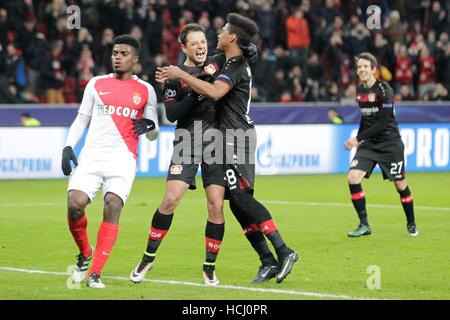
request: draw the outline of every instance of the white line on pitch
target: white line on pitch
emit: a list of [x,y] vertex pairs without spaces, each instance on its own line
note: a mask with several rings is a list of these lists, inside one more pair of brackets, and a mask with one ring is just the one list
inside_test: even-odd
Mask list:
[[[248,291],[279,294],[292,295],[305,296],[319,298],[343,299],[358,300],[380,300],[376,298],[355,297],[348,295],[332,294],[313,292],[291,290],[271,289],[226,285],[220,285],[215,287],[207,287],[213,289],[226,289],[242,291]],[[9,267],[0,267],[0,270],[7,271],[35,274],[43,274],[63,276],[68,276],[68,273],[64,272],[58,272],[17,268]],[[162,284],[177,285],[200,287],[205,288],[204,284],[182,281],[150,279],[144,279],[145,282],[149,282]],[[130,281],[128,277],[110,276],[102,276],[102,278],[123,281]]]
[[[302,206],[314,206],[337,207],[351,207],[354,206],[350,203],[324,202],[306,202],[294,201],[272,200],[260,200],[261,202],[269,204],[287,205]],[[40,203],[39,202],[35,203],[1,203],[0,208],[17,207],[28,207],[51,206],[61,206],[65,207],[67,205],[63,202],[44,202]],[[421,210],[438,211],[450,211],[450,207],[419,206],[415,205],[415,209]],[[368,208],[399,209],[401,205],[366,204]],[[156,201],[150,199],[150,200],[131,202],[128,204],[134,205],[138,205],[144,202],[149,203],[152,203]],[[185,199],[181,202],[205,202],[205,199]]]

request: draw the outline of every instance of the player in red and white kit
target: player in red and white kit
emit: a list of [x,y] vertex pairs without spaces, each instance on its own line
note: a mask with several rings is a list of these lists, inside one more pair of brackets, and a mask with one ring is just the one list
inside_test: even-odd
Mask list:
[[[133,66],[138,62],[139,42],[127,34],[115,38],[113,43],[112,62],[114,73],[109,75],[93,77],[88,83],[76,118],[69,130],[66,145],[63,150],[62,169],[65,175],[70,175],[68,187],[68,220],[69,228],[80,251],[72,277],[73,281],[80,282],[88,275],[87,286],[93,288],[105,288],[100,279],[101,272],[110,254],[118,235],[120,213],[129,195],[136,172],[136,164],[138,136],[144,133],[149,140],[156,140],[159,130],[156,108],[157,102],[155,91],[151,85],[132,74]],[[98,232],[96,250],[89,244],[85,208],[91,201],[102,186],[104,203],[103,221]],[[79,165],[73,149],[89,123],[89,128],[85,143],[79,157]],[[72,171],[70,160],[77,166]],[[93,263],[88,273],[89,263],[93,258]]]

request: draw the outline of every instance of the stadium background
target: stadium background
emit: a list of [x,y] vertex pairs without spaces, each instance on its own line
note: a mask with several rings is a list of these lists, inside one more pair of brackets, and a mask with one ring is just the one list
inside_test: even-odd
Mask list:
[[[271,176],[258,178],[257,191],[274,206],[288,206],[278,209],[286,214],[278,220],[287,227],[288,237],[297,241],[295,225],[311,224],[306,233],[313,239],[321,239],[314,228],[316,221],[299,213],[311,201],[349,203],[344,178],[351,155],[341,147],[348,135],[354,134],[359,122],[359,111],[355,104],[355,74],[353,57],[364,50],[374,53],[381,65],[376,75],[391,84],[395,91],[397,117],[406,147],[407,169],[415,195],[422,199],[423,227],[436,232],[437,239],[426,239],[418,248],[405,244],[389,250],[424,250],[437,261],[439,255],[435,243],[445,238],[443,230],[436,230],[436,223],[450,210],[448,200],[450,133],[450,44],[448,40],[450,1],[371,0],[277,1],[262,0],[246,1],[167,1],[163,0],[5,1],[0,0],[0,167],[1,227],[0,238],[4,249],[10,244],[7,235],[17,234],[21,227],[19,223],[41,223],[27,218],[27,209],[13,203],[30,201],[29,192],[36,194],[30,198],[45,201],[37,211],[46,211],[46,206],[56,198],[60,202],[59,211],[48,211],[54,217],[64,211],[66,180],[38,180],[49,178],[63,178],[60,168],[61,152],[69,126],[75,117],[85,85],[92,76],[111,72],[110,56],[112,39],[118,34],[131,33],[142,41],[141,61],[134,72],[154,85],[160,99],[161,87],[154,82],[155,67],[170,63],[175,64],[182,59],[176,39],[179,31],[187,22],[198,22],[205,27],[210,54],[215,51],[216,37],[228,12],[238,12],[253,18],[261,28],[257,43],[260,60],[252,67],[254,78],[251,115],[258,129],[257,173]],[[162,177],[137,180],[129,211],[141,211],[139,223],[147,224],[150,208],[138,208],[146,201],[157,203],[172,146],[173,126],[165,119],[164,110],[159,108],[161,122],[165,125],[159,140],[151,143],[142,138],[139,147],[139,177]],[[438,284],[439,279],[450,277],[439,264],[431,262],[430,268],[436,271],[435,279],[428,279],[416,297],[450,298],[450,293]],[[347,222],[329,236],[341,236],[352,227],[355,219],[351,208],[338,205],[333,209],[331,220],[321,223],[332,230],[341,218]],[[375,177],[366,184],[380,206],[398,203],[382,193],[388,188]],[[368,30],[366,9],[370,4],[381,7],[381,30]],[[67,30],[67,8],[76,4],[81,10],[81,29]],[[391,222],[403,227],[402,217],[397,213],[395,218],[378,211],[378,224],[391,231]],[[388,292],[387,297],[412,297],[407,278],[398,281],[398,291]],[[289,288],[342,292],[342,287],[330,289],[326,286],[303,286],[305,279],[298,278]],[[5,249],[0,266],[22,266],[14,254]],[[23,127],[21,117],[25,112],[41,121],[40,128]],[[200,211],[199,225],[203,225],[205,209],[198,203],[194,210],[189,194],[185,210]],[[319,186],[338,186],[342,193],[325,192],[328,196],[318,197],[312,192],[324,192]],[[334,124],[327,114],[334,107],[342,117],[345,124]],[[381,297],[375,293],[359,290],[349,292],[353,295]],[[60,267],[39,262],[36,257],[36,265],[57,271]],[[148,201],[146,185],[158,191]],[[35,297],[21,292],[2,297]],[[314,212],[324,217],[331,212],[326,208]],[[8,281],[7,271],[0,271],[1,281]],[[65,231],[64,218],[54,225]],[[270,192],[273,184],[286,192]],[[397,263],[402,266],[408,258],[405,253]],[[125,266],[114,270],[121,274],[129,269]],[[349,247],[357,251],[365,246],[360,244]],[[413,278],[425,273],[418,268]],[[17,223],[6,223],[9,216]],[[428,176],[424,171],[439,171]],[[190,293],[182,298],[198,297]],[[47,187],[53,194],[43,194]],[[289,176],[306,173],[312,176]],[[25,181],[6,181],[11,179],[25,179]],[[65,247],[72,248],[68,240]]]

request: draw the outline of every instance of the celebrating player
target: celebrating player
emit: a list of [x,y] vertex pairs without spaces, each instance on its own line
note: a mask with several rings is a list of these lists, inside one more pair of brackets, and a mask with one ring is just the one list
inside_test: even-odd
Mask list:
[[[225,183],[222,164],[213,163],[212,157],[198,159],[192,154],[184,154],[180,157],[187,156],[188,163],[180,162],[175,159],[177,146],[187,141],[176,138],[174,142],[174,152],[168,174],[165,196],[160,206],[153,216],[147,247],[141,261],[131,273],[130,280],[137,283],[142,281],[149,270],[153,267],[157,249],[170,227],[175,209],[181,200],[187,189],[195,189],[195,177],[199,164],[201,164],[203,185],[207,196],[208,218],[205,231],[206,251],[206,257],[203,268],[204,285],[217,285],[219,281],[215,273],[215,263],[224,233],[223,203]],[[217,112],[213,101],[191,92],[190,88],[183,82],[174,80],[165,82],[164,92],[166,113],[169,120],[173,122],[177,120],[176,137],[181,137],[185,131],[189,133],[191,146],[199,149],[203,152],[210,142],[206,138],[205,131],[218,128]],[[223,54],[207,58],[207,44],[204,31],[199,24],[188,24],[183,29],[179,37],[182,49],[186,56],[184,63],[180,64],[180,68],[192,75],[203,79],[212,78],[217,74],[226,60]],[[247,232],[248,238],[264,262],[276,265],[276,261],[262,235],[251,235]],[[196,125],[201,125],[202,134],[204,142],[200,147],[195,140]],[[238,220],[247,228],[250,224],[243,221],[244,217],[240,214]],[[256,278],[257,282],[266,280],[270,274],[266,273],[263,278]]]
[[[256,221],[250,228],[251,232],[263,232],[272,243],[278,256],[279,266],[277,270],[276,279],[278,283],[282,282],[292,270],[293,265],[299,258],[298,253],[288,247],[283,240],[268,210],[253,197],[255,172],[254,160],[255,149],[246,144],[238,144],[236,135],[232,136],[230,140],[226,133],[235,132],[245,132],[250,138],[250,144],[255,143],[256,136],[253,124],[249,116],[251,82],[252,78],[250,68],[242,52],[241,46],[249,44],[253,36],[258,32],[258,28],[253,21],[235,13],[227,15],[227,22],[218,38],[217,48],[225,54],[226,61],[213,83],[206,82],[192,76],[175,66],[159,68],[157,72],[157,78],[166,79],[179,79],[189,85],[197,93],[215,100],[219,115],[220,128],[225,137],[224,146],[226,161],[224,168],[230,193],[230,201],[237,211],[241,212],[250,221]],[[228,143],[232,144],[230,149]]]
[[348,233],[348,237],[358,237],[371,234],[371,229],[368,222],[366,207],[365,194],[362,189],[361,182],[364,177],[369,178],[374,168],[378,164],[382,171],[383,178],[392,181],[400,195],[400,199],[407,219],[407,231],[409,235],[416,237],[419,233],[415,225],[413,199],[405,178],[404,145],[401,139],[394,113],[393,90],[387,83],[377,80],[374,75],[377,65],[376,57],[369,53],[362,53],[356,58],[357,74],[362,83],[357,89],[357,99],[362,115],[359,130],[356,137],[352,137],[345,141],[344,146],[348,151],[354,147],[358,149],[351,163],[348,179],[352,201],[361,222],[356,230]]
[[[93,288],[104,288],[105,286],[100,279],[100,275],[117,238],[119,230],[119,218],[123,207],[129,195],[135,175],[138,139],[138,135],[145,134],[148,139],[155,140],[159,131],[156,107],[156,94],[151,85],[132,74],[133,66],[138,62],[139,42],[129,35],[122,35],[114,38],[112,56],[113,74],[93,77],[88,83],[76,118],[70,128],[62,157],[62,170],[65,175],[71,175],[68,186],[68,226],[80,251],[72,276],[73,281],[80,282],[86,277],[89,262],[94,259],[88,274],[87,286]],[[87,219],[85,213],[86,206],[91,203],[96,193],[103,186],[103,221],[98,232],[96,249],[90,245],[87,232]],[[85,143],[79,157],[79,165],[73,150],[89,123],[89,128]],[[72,171],[71,160],[76,166]]]

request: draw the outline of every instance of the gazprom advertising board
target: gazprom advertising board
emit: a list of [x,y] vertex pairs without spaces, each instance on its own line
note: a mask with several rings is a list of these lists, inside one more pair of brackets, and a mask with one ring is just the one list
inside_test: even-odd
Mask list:
[[[357,125],[327,125],[257,125],[258,136],[255,160],[257,175],[291,174],[342,173],[348,171],[348,167],[354,152],[348,152],[342,146],[346,139],[357,132]],[[60,167],[61,155],[68,129],[59,127],[49,128],[0,128],[0,179],[55,178],[63,177]],[[450,151],[450,124],[443,123],[439,124],[408,124],[400,125],[400,130],[405,146],[406,167],[408,172],[423,171],[450,171],[449,155]],[[140,138],[137,176],[146,177],[166,175],[173,149],[174,127],[162,127],[158,140],[151,142],[144,138]],[[78,154],[84,141],[81,141],[74,151]]]

